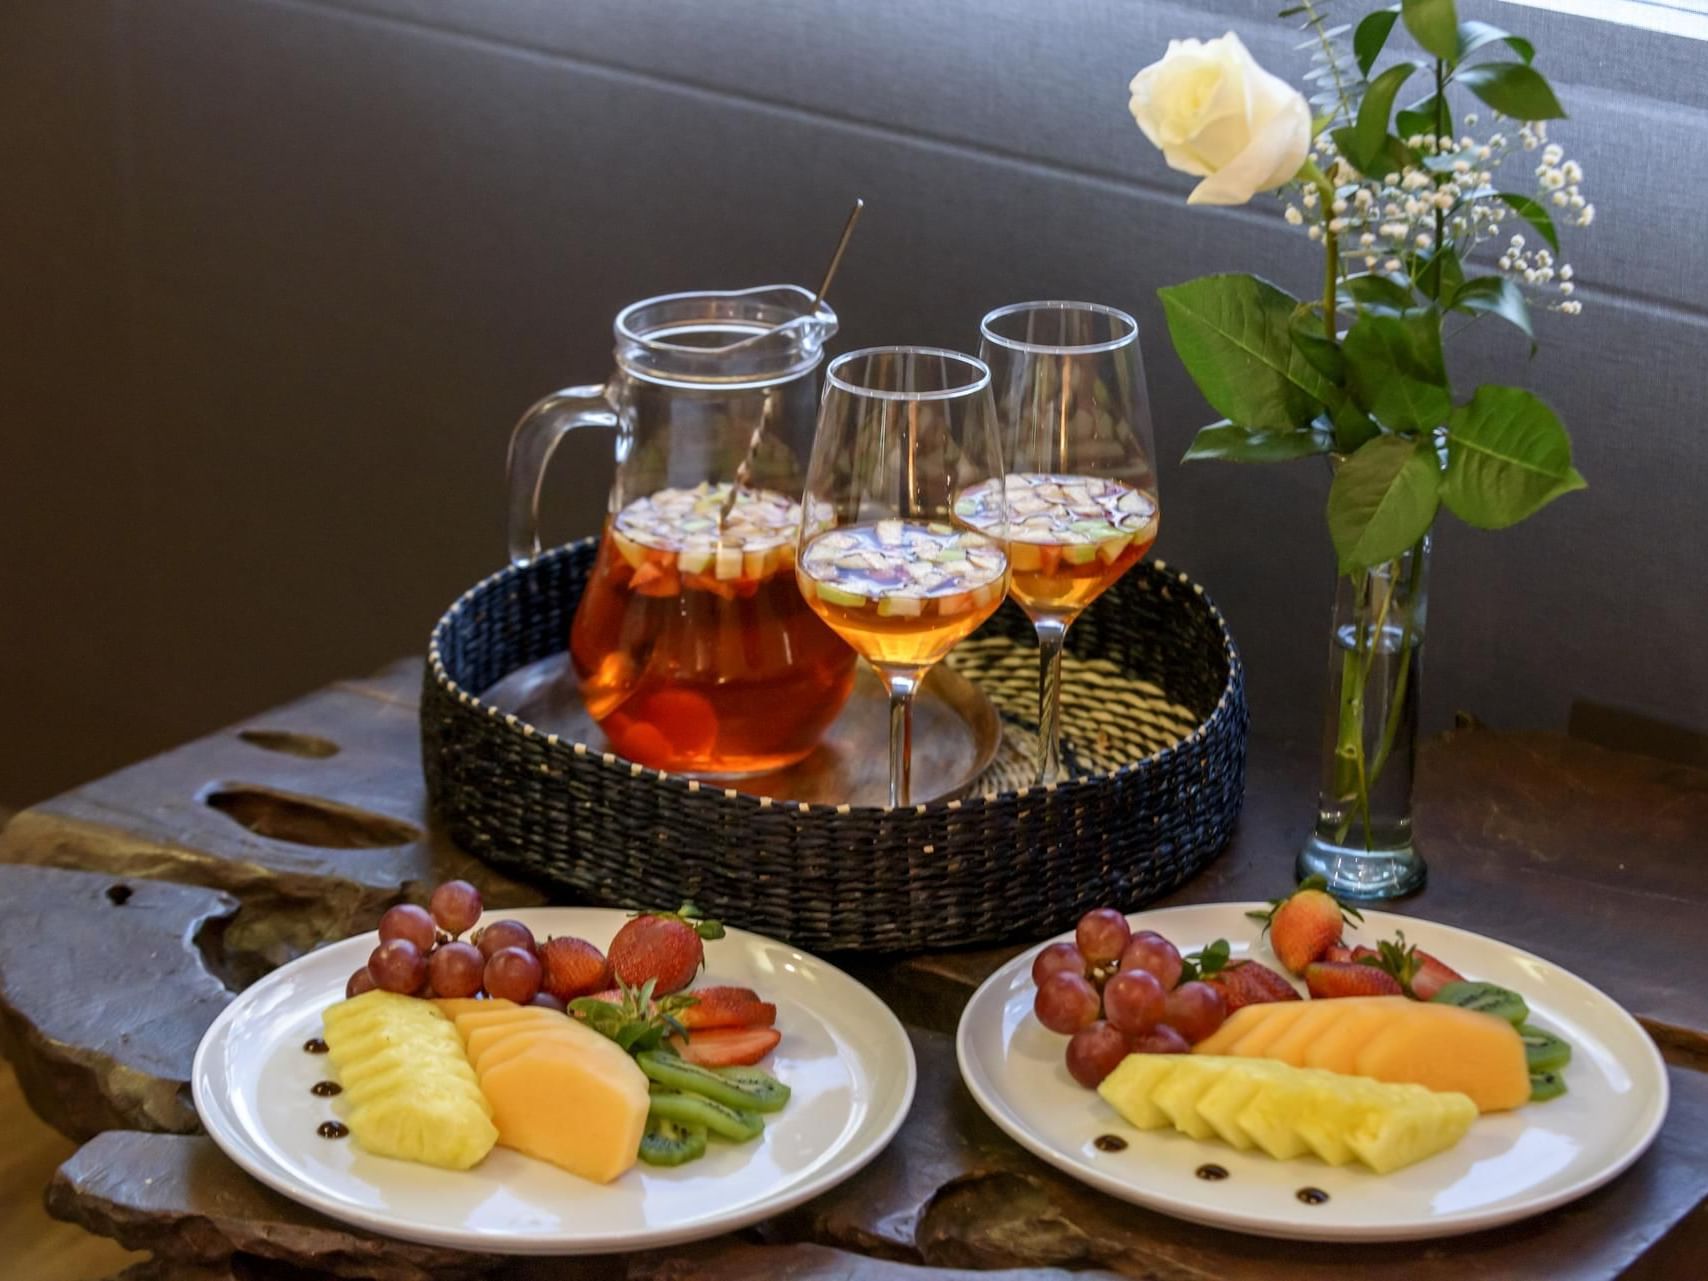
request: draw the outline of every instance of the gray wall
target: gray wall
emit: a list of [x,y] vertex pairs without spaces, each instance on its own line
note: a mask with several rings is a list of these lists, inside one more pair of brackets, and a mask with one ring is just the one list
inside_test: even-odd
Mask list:
[[[430,623],[460,588],[501,563],[502,458],[510,422],[540,392],[604,373],[611,313],[652,291],[812,279],[852,193],[870,205],[833,299],[846,320],[840,347],[902,340],[970,347],[983,309],[1027,296],[1092,297],[1132,308],[1144,324],[1167,515],[1159,554],[1199,575],[1228,611],[1248,655],[1259,730],[1315,734],[1332,567],[1320,513],[1327,479],[1313,463],[1251,470],[1175,463],[1206,411],[1168,349],[1154,290],[1197,272],[1256,267],[1300,291],[1312,288],[1317,260],[1266,199],[1224,214],[1186,209],[1187,180],[1166,170],[1125,115],[1125,81],[1172,36],[1239,28],[1262,60],[1284,73],[1304,69],[1270,3],[1026,0],[10,0],[0,11],[0,804],[25,802],[316,685],[422,647]],[[1464,707],[1497,724],[1558,726],[1579,697],[1708,727],[1700,505],[1708,475],[1708,314],[1702,300],[1708,45],[1469,0],[1461,8],[1534,34],[1575,120],[1555,133],[1585,165],[1600,217],[1572,246],[1585,314],[1541,320],[1541,355],[1484,324],[1453,355],[1464,384],[1492,376],[1540,389],[1567,417],[1590,488],[1503,536],[1445,524],[1437,558],[1426,698],[1432,721]],[[610,463],[596,437],[567,448],[547,497],[560,538],[595,529]]]

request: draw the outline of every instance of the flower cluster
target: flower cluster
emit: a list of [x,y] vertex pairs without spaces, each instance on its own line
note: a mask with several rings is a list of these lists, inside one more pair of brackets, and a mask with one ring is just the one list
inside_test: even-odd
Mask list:
[[[1541,150],[1534,192],[1536,204],[1570,214],[1555,221],[1588,227],[1596,211],[1582,194],[1583,168],[1547,139],[1545,122],[1520,123],[1515,138],[1498,129],[1484,137],[1414,134],[1403,140],[1420,162],[1376,177],[1362,175],[1342,157],[1327,132],[1317,138],[1308,159],[1321,169],[1335,193],[1326,211],[1317,186],[1301,184],[1285,198],[1284,218],[1292,226],[1305,225],[1313,242],[1333,235],[1342,261],[1391,275],[1405,274],[1415,281],[1440,240],[1448,241],[1464,257],[1482,243],[1504,238],[1509,223],[1521,217],[1497,192],[1494,182],[1497,171],[1512,155]],[[1533,291],[1548,290],[1556,296],[1553,308],[1568,315],[1580,312],[1570,264],[1556,262],[1546,247],[1526,255],[1523,235],[1512,236],[1498,260],[1500,270]],[[1462,123],[1467,130],[1477,127],[1480,117],[1469,112]]]

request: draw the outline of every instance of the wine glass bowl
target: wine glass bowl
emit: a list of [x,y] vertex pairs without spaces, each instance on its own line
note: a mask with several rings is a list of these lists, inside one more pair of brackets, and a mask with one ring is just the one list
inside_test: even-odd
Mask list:
[[974,529],[1000,518],[1006,520],[1011,596],[1033,621],[1040,643],[1039,783],[1059,778],[1060,657],[1067,629],[1077,616],[1147,553],[1156,540],[1160,521],[1150,417],[1135,320],[1124,311],[1097,304],[1048,301],[1009,305],[988,313],[981,323],[981,357],[991,370],[993,397],[1002,434],[1007,476],[964,494],[957,516]]
[[800,591],[810,608],[884,679],[891,695],[891,805],[907,804],[912,697],[924,674],[998,607],[1009,586],[1005,518],[979,529],[955,519],[957,505],[970,488],[1002,480],[1001,456],[986,366],[969,356],[935,348],[873,348],[846,354],[830,364],[809,468],[795,568]]

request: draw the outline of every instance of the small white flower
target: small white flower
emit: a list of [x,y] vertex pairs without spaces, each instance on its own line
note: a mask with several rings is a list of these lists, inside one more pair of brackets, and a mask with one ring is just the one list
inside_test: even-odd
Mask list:
[[1414,150],[1422,149],[1424,142],[1423,135],[1413,134],[1406,139],[1407,146]]
[[1564,155],[1563,148],[1557,144],[1549,144],[1543,151],[1543,163],[1553,166],[1560,165]]
[[1433,242],[1431,236],[1426,233],[1419,233],[1415,238],[1415,243],[1418,249],[1428,249]]
[[1305,187],[1301,196],[1302,203],[1306,209],[1314,209],[1318,202],[1318,195],[1317,190],[1313,187]]
[[1312,224],[1308,230],[1308,237],[1313,241],[1319,241],[1322,237],[1322,230],[1320,225]]
[[1378,259],[1373,255],[1365,255],[1363,259],[1364,264],[1367,270],[1374,269]]
[[1477,148],[1475,152],[1476,159],[1479,161],[1486,161],[1490,159],[1492,154],[1491,147],[1484,145]]
[[1558,207],[1564,207],[1568,205],[1570,197],[1563,191],[1557,191],[1552,194],[1551,200],[1552,204]]
[[1297,207],[1289,205],[1285,208],[1284,217],[1285,221],[1290,225],[1297,226],[1301,224],[1303,220],[1302,215]]
[[1563,264],[1559,270],[1560,280],[1568,282],[1572,280],[1574,275],[1574,268],[1569,264]]
[[1582,304],[1574,299],[1561,304],[1559,310],[1569,315],[1576,315],[1580,313],[1582,309]]
[[1502,270],[1511,271],[1515,262],[1510,255],[1502,255],[1498,261],[1498,264]]
[[1574,209],[1581,209],[1585,207],[1586,203],[1585,199],[1580,195],[1576,194],[1571,194],[1569,201],[1570,207]]
[[1479,123],[1478,113],[1472,112],[1466,114],[1464,118],[1464,124],[1468,127],[1474,127]]
[[1595,214],[1595,208],[1593,204],[1588,204],[1580,211],[1578,219],[1578,225],[1583,226],[1588,226],[1593,223]]
[[1383,181],[1384,185],[1390,187],[1397,186],[1401,180],[1401,175],[1396,172],[1390,172],[1384,176]]
[[1544,284],[1548,283],[1553,279],[1554,275],[1553,269],[1545,266],[1537,269],[1535,273],[1536,282],[1540,284]]
[[1575,290],[1575,284],[1569,280],[1562,280],[1559,286],[1559,290],[1562,295],[1571,295]]
[[1437,209],[1444,210],[1450,209],[1454,203],[1454,195],[1445,189],[1436,193],[1432,202]]
[[1525,237],[1521,234],[1514,234],[1511,238],[1510,242],[1511,246],[1514,250],[1521,250],[1525,244]]
[[1538,266],[1546,267],[1552,265],[1553,261],[1553,257],[1550,251],[1545,248],[1539,248],[1536,252],[1534,256]]
[[1336,198],[1331,205],[1332,212],[1337,215],[1346,214],[1348,207],[1348,202],[1343,198]]
[[1423,203],[1415,198],[1409,198],[1405,201],[1404,208],[1404,213],[1409,218],[1415,218],[1419,216],[1423,209]]
[[1464,135],[1459,142],[1460,149],[1472,149],[1476,144],[1475,139],[1469,135]]
[[1374,244],[1376,240],[1376,235],[1367,231],[1360,235],[1359,242],[1361,246],[1369,246]]
[[1382,225],[1379,229],[1382,235],[1394,240],[1402,239],[1407,234],[1407,228],[1405,224],[1396,222]]
[[1396,258],[1389,258],[1383,264],[1384,270],[1391,273],[1401,271],[1403,265],[1400,259]]
[[1453,166],[1454,172],[1461,174],[1468,173],[1471,169],[1471,163],[1461,158],[1454,161]]
[[1576,161],[1566,161],[1562,167],[1562,172],[1567,183],[1576,184],[1582,181],[1583,174],[1581,167]]
[[1337,234],[1345,230],[1348,224],[1346,219],[1341,217],[1335,217],[1330,220],[1328,225],[1329,231]]
[[1354,194],[1354,202],[1360,210],[1367,209],[1373,201],[1373,195],[1369,189],[1360,187]]
[[1537,272],[1533,269],[1526,269],[1523,273],[1524,280],[1531,285],[1537,283]]
[[1564,184],[1564,177],[1559,169],[1547,169],[1541,176],[1541,185],[1544,190],[1559,190]]

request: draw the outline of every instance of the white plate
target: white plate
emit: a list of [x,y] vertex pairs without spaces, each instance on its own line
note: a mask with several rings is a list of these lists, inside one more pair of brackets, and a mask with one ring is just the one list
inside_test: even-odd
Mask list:
[[[345,983],[377,944],[373,933],[325,947],[281,968],[243,992],[210,1027],[197,1052],[192,1075],[195,1106],[212,1139],[246,1171],[294,1200],[372,1231],[436,1245],[487,1252],[568,1254],[649,1248],[711,1236],[763,1219],[811,1198],[852,1175],[885,1147],[907,1114],[917,1082],[912,1048],[899,1022],[875,996],[841,971],[784,944],[735,929],[708,945],[699,984],[729,983],[752,987],[777,1005],[782,1042],[764,1066],[792,1089],[791,1100],[754,1143],[712,1145],[704,1158],[673,1169],[639,1166],[605,1187],[499,1147],[471,1172],[454,1172],[366,1154],[349,1141],[322,1139],[315,1128],[336,1115],[331,1101],[313,1096],[311,1086],[331,1073],[327,1059],[301,1048],[321,1031],[321,1011],[344,996]],[[538,937],[573,934],[605,947],[626,917],[621,911],[592,908],[541,908],[503,913],[527,924]]]
[[[1526,998],[1534,1022],[1570,1040],[1575,1054],[1565,1074],[1569,1092],[1554,1100],[1480,1118],[1455,1149],[1380,1177],[1358,1166],[1330,1167],[1313,1158],[1282,1162],[1171,1132],[1138,1132],[1069,1076],[1064,1065],[1065,1039],[1047,1031],[1033,1018],[1032,949],[1000,969],[971,997],[958,1027],[957,1056],[966,1085],[985,1112],[1016,1141],[1061,1170],[1116,1197],[1188,1220],[1265,1236],[1338,1241],[1407,1240],[1458,1234],[1519,1220],[1580,1197],[1621,1173],[1646,1149],[1661,1125],[1668,1103],[1668,1081],[1661,1057],[1641,1027],[1606,995],[1551,962],[1480,935],[1394,914],[1366,910],[1363,929],[1349,932],[1348,942],[1391,938],[1395,930],[1466,975],[1512,988]],[[1280,967],[1245,912],[1262,904],[1197,905],[1134,914],[1133,927],[1159,931],[1185,953],[1227,937],[1234,953]],[[1119,1134],[1129,1146],[1116,1154],[1098,1151],[1092,1141],[1105,1133]],[[1303,1205],[1295,1193],[1308,1185],[1331,1194],[1325,1205]],[[1194,1176],[1204,1162],[1224,1166],[1230,1177],[1213,1183]]]

